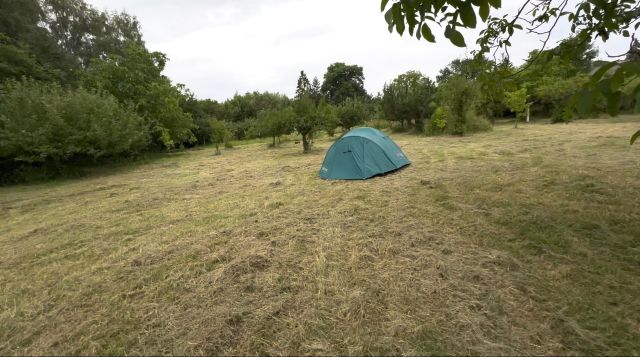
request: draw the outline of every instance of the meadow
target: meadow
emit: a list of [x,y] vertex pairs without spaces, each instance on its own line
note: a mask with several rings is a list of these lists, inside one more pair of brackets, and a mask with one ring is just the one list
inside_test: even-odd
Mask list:
[[538,354],[640,354],[640,145],[629,146],[629,136],[638,129],[640,116],[614,119],[592,119],[563,124],[498,125],[490,132],[460,137],[425,137],[409,134],[391,134],[413,163],[400,171],[364,181],[322,181],[317,175],[331,138],[317,139],[311,154],[302,154],[301,146],[289,141],[274,150],[262,142],[239,145],[218,155],[209,147],[161,155],[143,163],[95,168],[86,177],[0,188],[0,354],[315,354]]

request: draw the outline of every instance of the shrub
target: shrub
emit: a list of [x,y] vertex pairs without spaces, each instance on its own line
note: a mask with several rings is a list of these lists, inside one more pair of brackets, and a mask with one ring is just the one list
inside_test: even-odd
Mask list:
[[212,119],[208,122],[211,129],[211,141],[214,145],[216,150],[216,154],[220,154],[219,146],[221,144],[228,145],[225,143],[229,142],[230,133],[225,122],[216,119]]
[[389,129],[391,125],[391,124],[388,120],[380,119],[375,119],[368,121],[366,124],[367,126],[375,128],[379,130]]
[[431,118],[431,120],[426,123],[424,130],[427,135],[434,135],[444,133],[445,129],[446,129],[449,117],[449,113],[447,107],[438,107],[435,111]]
[[441,103],[448,108],[447,132],[456,135],[464,135],[466,127],[467,113],[474,110],[474,107],[479,95],[479,91],[477,85],[473,82],[461,76],[455,76],[448,79],[439,89],[438,95]]
[[21,82],[8,82],[0,88],[0,158],[30,163],[50,161],[57,162],[67,162],[80,159],[90,159],[135,153],[146,148],[149,142],[149,131],[142,118],[131,110],[120,106],[115,98],[106,94],[96,94],[83,89],[66,90],[57,85],[26,80]]
[[492,131],[493,127],[492,123],[486,118],[482,116],[477,115],[474,111],[468,111],[466,117],[465,132],[470,133],[488,131]]

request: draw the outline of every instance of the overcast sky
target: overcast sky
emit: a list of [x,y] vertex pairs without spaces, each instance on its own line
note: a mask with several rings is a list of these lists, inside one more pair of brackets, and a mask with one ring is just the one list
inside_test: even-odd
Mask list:
[[[238,93],[253,91],[270,91],[293,95],[300,70],[304,70],[311,80],[315,75],[321,80],[329,64],[339,62],[364,66],[366,91],[375,94],[382,90],[384,83],[409,70],[418,70],[432,78],[453,59],[465,57],[473,48],[461,49],[452,45],[437,32],[438,43],[433,44],[413,38],[389,33],[377,0],[86,0],[100,10],[126,11],[139,19],[147,46],[151,50],[166,53],[170,60],[164,73],[175,82],[186,84],[198,97],[224,100]],[[540,43],[537,39],[521,36],[515,40],[511,58],[518,65],[531,49],[538,47]],[[601,52],[622,53],[628,46],[623,40],[612,40],[604,46],[600,43]],[[568,34],[565,26],[552,39],[556,42]],[[509,1],[504,10],[511,11],[520,1]],[[466,42],[471,45],[475,42],[471,31]]]

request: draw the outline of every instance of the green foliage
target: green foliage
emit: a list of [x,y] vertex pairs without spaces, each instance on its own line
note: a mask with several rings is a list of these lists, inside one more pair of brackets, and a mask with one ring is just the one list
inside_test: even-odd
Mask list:
[[311,90],[311,84],[309,80],[304,71],[301,71],[297,82],[295,99],[299,99],[305,95],[309,95]]
[[147,146],[149,133],[142,118],[133,112],[120,106],[115,98],[107,94],[96,94],[83,89],[67,90],[55,84],[48,84],[29,80],[20,82],[8,82],[0,88],[0,159],[31,163],[51,161],[60,163],[86,159],[95,159],[139,152]]
[[[565,41],[565,46],[560,46],[554,54],[567,64],[567,59],[578,58],[581,63],[572,63],[573,66],[584,71],[590,64],[594,56],[587,50],[585,56],[577,55],[586,51],[584,45],[598,38],[605,42],[612,37],[627,38],[630,42],[630,49],[624,62],[611,61],[601,67],[572,99],[570,107],[576,106],[580,114],[588,113],[601,96],[605,99],[607,112],[612,115],[618,115],[624,94],[620,89],[624,83],[629,83],[640,76],[640,66],[637,61],[640,47],[633,34],[640,26],[640,14],[636,1],[629,0],[613,1],[580,1],[574,6],[569,6],[569,1],[525,1],[515,13],[497,17],[491,16],[491,8],[500,9],[502,4],[500,0],[479,0],[469,1],[447,0],[417,0],[413,1],[401,0],[381,0],[381,7],[391,32],[395,31],[402,36],[407,26],[409,34],[418,38],[424,37],[427,41],[435,42],[435,38],[429,25],[444,25],[444,34],[455,46],[467,46],[464,38],[458,28],[475,28],[477,24],[476,13],[486,24],[485,29],[481,30],[476,41],[479,49],[474,52],[477,58],[491,52],[495,55],[502,48],[507,57],[512,37],[516,31],[521,31],[526,27],[528,33],[542,37],[542,48],[530,59],[525,67],[532,64],[539,57],[544,57],[544,51],[554,28],[563,20],[569,23],[572,36]],[[615,66],[618,66],[610,79],[603,75]],[[557,112],[562,111],[555,104],[552,111]],[[561,109],[569,114],[573,108]],[[638,85],[635,93],[640,93],[640,85]]]
[[449,119],[449,112],[447,107],[437,107],[432,116],[430,121],[426,124],[425,131],[428,135],[433,135],[443,133],[447,127]]
[[527,106],[527,92],[526,88],[522,88],[515,91],[505,93],[505,103],[510,110],[516,113],[519,118],[524,117]]
[[[478,21],[476,11],[483,22],[489,18],[490,7],[497,9],[501,7],[500,0],[457,1],[453,0],[440,1],[426,0],[407,1],[403,0],[395,0],[385,13],[385,18],[388,24],[390,33],[394,31],[403,36],[406,28],[411,36],[415,36],[419,39],[423,38],[430,42],[435,42],[436,38],[432,31],[434,25],[441,26],[444,22],[444,35],[454,46],[465,47],[466,43],[462,34],[457,28],[475,28]],[[386,11],[389,0],[382,0],[381,10]]]
[[259,137],[259,127],[257,119],[253,117],[251,117],[241,121],[235,122],[224,121],[230,131],[230,135],[236,140],[240,140],[251,139]]
[[[322,102],[322,112],[320,113],[322,117],[323,126],[323,130],[331,137],[335,136],[335,132],[340,125],[340,119],[338,115],[338,107],[329,104],[322,99],[317,105],[318,107]],[[313,101],[315,98],[311,97]]]
[[479,96],[479,92],[477,84],[461,76],[452,77],[439,87],[438,94],[439,100],[442,105],[446,106],[448,115],[447,126],[447,132],[456,135],[462,135],[466,132],[467,126],[466,127],[468,114],[475,112],[475,104]]
[[231,128],[234,138],[241,140],[259,136],[259,134],[255,129],[259,127],[256,123],[256,119],[261,111],[273,111],[283,109],[290,105],[290,100],[285,96],[277,93],[263,92],[265,93],[252,92],[242,95],[236,94],[231,98],[218,106],[216,117],[222,120],[232,123]]
[[48,80],[52,77],[48,70],[41,65],[33,54],[27,49],[12,44],[8,37],[0,33],[0,82],[10,79],[19,80],[24,77],[42,80]]
[[462,76],[470,80],[478,78],[480,74],[487,70],[490,66],[490,61],[482,57],[478,58],[472,58],[456,59],[452,61],[445,68],[441,69],[436,77],[437,82],[440,83],[446,82],[446,80],[453,76]]
[[123,55],[126,48],[131,45],[144,46],[140,26],[136,18],[125,13],[103,12],[98,10],[82,1],[74,0],[41,0],[42,16],[41,20],[45,23],[51,37],[68,53],[79,62],[81,67],[86,68],[92,60],[108,55]]
[[421,73],[416,71],[409,71],[393,80],[391,84],[384,86],[381,102],[382,109],[386,117],[390,120],[398,122],[404,127],[404,124],[413,125],[417,130],[422,130],[424,125],[424,120],[428,118],[433,112],[433,102],[436,91],[435,83]]
[[312,99],[307,95],[293,102],[293,106],[295,117],[293,124],[294,129],[302,136],[303,150],[306,153],[310,151],[314,133],[318,130],[321,130],[326,124],[327,120],[330,120],[333,115],[333,110],[326,102],[322,101],[316,106]]
[[313,81],[312,81],[309,93],[310,96],[316,105],[318,105],[323,98],[323,96],[320,82],[317,77],[314,77]]
[[225,143],[229,135],[229,131],[225,123],[219,120],[215,119],[211,119],[209,122],[209,126],[211,129],[211,141],[215,146],[216,150],[216,154],[220,154],[219,145]]
[[331,104],[340,104],[348,99],[363,99],[368,96],[364,87],[364,76],[362,67],[355,65],[347,65],[343,63],[334,63],[329,66],[324,76],[324,80],[321,87],[322,92]]
[[484,117],[478,115],[475,110],[471,110],[466,113],[465,133],[470,133],[492,131],[493,127],[492,123]]
[[[578,38],[570,38],[561,42],[556,48],[540,52],[535,50],[530,53],[527,61],[517,75],[517,80],[528,92],[531,96],[530,101],[534,104],[533,109],[537,114],[546,117],[550,115],[555,122],[571,119],[573,109],[568,107],[571,103],[573,97],[580,92],[582,86],[588,82],[588,73],[591,69],[592,63],[597,53],[590,42],[583,43],[577,42]],[[585,106],[581,106],[581,112],[583,116],[590,110]]]
[[272,147],[277,147],[276,139],[282,136],[292,133],[295,115],[293,109],[289,107],[283,109],[266,111],[260,112],[258,118],[258,125],[260,133],[260,136],[266,136],[273,138]]
[[194,124],[192,131],[197,141],[197,144],[205,145],[210,142],[211,133],[211,129],[209,125],[209,120],[218,116],[220,104],[216,101],[207,99],[205,100],[199,100],[195,98],[194,94],[183,85],[177,85],[182,94],[182,99],[180,103],[181,108],[185,113],[190,114],[193,120]]
[[169,80],[161,74],[166,62],[166,56],[158,52],[149,53],[144,47],[132,45],[124,49],[124,55],[111,55],[104,59],[93,61],[85,75],[85,82],[88,87],[110,93],[124,105],[133,105],[138,113],[144,118],[151,131],[153,142],[160,147],[171,148],[195,141],[192,130],[195,126],[190,115],[184,112],[181,107],[183,96],[179,89],[171,84]]
[[362,102],[357,100],[353,100],[349,99],[341,104],[337,109],[337,116],[339,120],[339,125],[346,131],[347,131],[354,127],[362,124],[367,120],[369,115],[369,111],[366,105]]
[[388,120],[380,119],[372,119],[366,123],[366,126],[375,128],[376,129],[380,130],[389,129],[390,127],[390,123]]
[[[81,70],[87,67],[92,60],[114,54],[122,54],[122,50],[129,44],[143,45],[139,24],[135,18],[125,13],[101,12],[81,0],[5,0],[0,3],[0,33],[4,33],[11,41],[11,45],[29,51],[29,56],[36,61],[38,65],[55,75],[56,79],[68,84],[76,81]],[[20,53],[15,55],[10,62],[17,62],[20,58]],[[30,73],[28,76],[38,78]]]

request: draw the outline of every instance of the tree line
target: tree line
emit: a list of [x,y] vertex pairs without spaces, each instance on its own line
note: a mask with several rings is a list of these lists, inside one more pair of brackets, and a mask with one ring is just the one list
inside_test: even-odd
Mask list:
[[[322,131],[331,136],[365,123],[372,126],[412,131],[429,135],[450,134],[458,135],[490,129],[494,119],[509,116],[522,117],[526,109],[537,117],[550,117],[557,122],[571,120],[576,114],[568,108],[577,90],[599,66],[593,44],[572,37],[550,50],[532,51],[525,66],[515,66],[506,58],[499,61],[482,58],[455,59],[432,80],[417,71],[408,71],[386,84],[381,92],[373,95],[364,90],[364,67],[339,62],[331,64],[321,80],[316,77],[310,80],[304,71],[300,71],[294,98],[271,92],[237,94],[223,102],[199,98],[184,85],[174,83],[162,73],[168,60],[167,55],[146,49],[137,18],[126,13],[100,11],[80,0],[6,0],[0,3],[0,155],[1,181],[22,180],[35,168],[44,168],[54,173],[69,164],[93,163],[119,157],[130,157],[146,151],[157,151],[211,144],[230,146],[230,141],[257,138],[271,138],[271,146],[277,146],[282,136],[296,133],[301,137],[302,151],[309,152],[316,134]],[[619,103],[620,108],[625,111],[638,103],[630,96]],[[603,100],[594,110],[602,110],[608,104]],[[508,78],[500,81],[484,80],[493,77]],[[626,84],[625,90],[632,91],[632,84]]]

